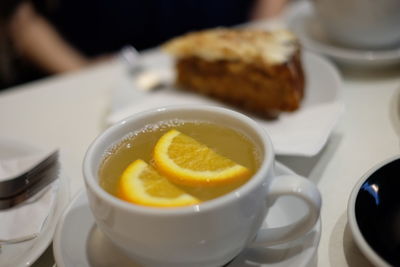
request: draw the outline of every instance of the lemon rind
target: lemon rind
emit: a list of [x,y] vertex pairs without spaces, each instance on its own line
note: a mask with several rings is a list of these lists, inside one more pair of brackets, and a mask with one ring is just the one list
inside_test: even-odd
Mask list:
[[241,165],[236,163],[232,167],[226,168],[222,171],[218,170],[214,171],[194,171],[189,169],[183,168],[175,163],[172,159],[168,157],[168,150],[174,138],[182,133],[174,129],[172,129],[161,137],[155,146],[153,156],[154,162],[158,171],[176,183],[191,186],[208,186],[221,185],[248,179],[252,175],[249,169]]
[[157,197],[152,196],[146,193],[141,182],[138,178],[143,171],[150,166],[144,161],[139,159],[131,163],[126,169],[121,176],[119,188],[119,196],[126,201],[133,203],[149,206],[160,207],[171,207],[191,205],[199,203],[199,200],[192,196],[182,191],[183,193],[181,196],[173,199],[169,198]]

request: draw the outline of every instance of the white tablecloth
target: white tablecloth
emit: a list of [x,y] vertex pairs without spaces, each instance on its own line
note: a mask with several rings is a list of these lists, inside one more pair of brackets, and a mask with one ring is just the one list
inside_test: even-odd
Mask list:
[[[322,232],[317,261],[318,266],[366,266],[367,261],[354,244],[347,222],[347,201],[353,187],[361,176],[374,165],[387,158],[399,153],[400,118],[399,112],[400,82],[400,71],[383,72],[379,71],[374,72],[350,71],[341,69],[343,76],[343,94],[346,110],[322,151],[314,157],[302,157],[286,156],[278,157],[279,161],[316,183],[322,194],[323,204],[321,216],[322,222]],[[105,128],[105,119],[109,106],[109,94],[124,71],[119,63],[109,63],[81,71],[47,79],[4,91],[0,93],[0,136],[11,136],[16,139],[26,140],[39,146],[48,147],[60,147],[63,154],[63,163],[68,173],[71,193],[75,195],[83,186],[81,167],[84,154],[89,144]],[[34,266],[47,266],[52,260],[52,253],[46,252]]]

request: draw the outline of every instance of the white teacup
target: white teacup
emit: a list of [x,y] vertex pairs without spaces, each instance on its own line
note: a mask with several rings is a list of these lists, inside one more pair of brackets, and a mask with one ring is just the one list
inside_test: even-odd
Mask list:
[[[249,118],[237,112],[222,108],[205,106],[170,106],[136,114],[116,124],[105,131],[91,144],[84,159],[83,170],[89,202],[98,227],[115,245],[136,261],[148,266],[222,266],[231,260],[247,246],[265,246],[288,242],[301,236],[313,228],[319,217],[321,200],[319,191],[313,183],[306,179],[295,175],[274,176],[274,153],[271,140],[261,126]],[[249,137],[260,148],[262,159],[261,166],[253,177],[245,184],[236,190],[221,197],[192,206],[172,208],[157,208],[141,206],[125,202],[109,194],[100,187],[98,180],[99,168],[106,151],[129,133],[142,128],[147,125],[171,119],[194,120],[202,120],[239,129]],[[301,220],[289,225],[271,229],[260,229],[270,207],[279,196],[291,195],[306,203],[308,211]]]
[[328,36],[335,42],[348,47],[366,49],[382,49],[400,45],[400,1],[396,0],[381,0],[377,1],[365,0],[312,0],[316,11],[317,17]]

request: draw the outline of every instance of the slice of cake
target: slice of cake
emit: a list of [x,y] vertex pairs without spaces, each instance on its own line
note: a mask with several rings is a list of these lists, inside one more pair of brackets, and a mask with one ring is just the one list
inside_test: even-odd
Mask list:
[[190,33],[167,42],[163,47],[168,52],[177,58],[176,64],[177,76],[176,81],[179,87],[195,91],[260,114],[269,117],[274,117],[282,111],[294,111],[299,108],[304,94],[304,76],[301,61],[300,46],[295,36],[289,32],[284,30],[269,32],[251,29],[234,29],[218,28],[204,31]]

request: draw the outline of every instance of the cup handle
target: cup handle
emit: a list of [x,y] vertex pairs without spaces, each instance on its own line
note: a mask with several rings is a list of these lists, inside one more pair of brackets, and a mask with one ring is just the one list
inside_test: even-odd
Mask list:
[[320,215],[321,201],[321,196],[316,186],[307,179],[300,176],[289,174],[291,175],[284,175],[275,177],[269,187],[269,191],[267,199],[267,203],[271,206],[274,204],[275,200],[281,196],[293,196],[305,202],[308,207],[306,215],[299,220],[291,224],[285,226],[273,228],[261,228],[257,234],[256,238],[250,246],[252,247],[263,246],[270,246],[285,243],[297,239],[312,229],[315,224],[318,220]]

